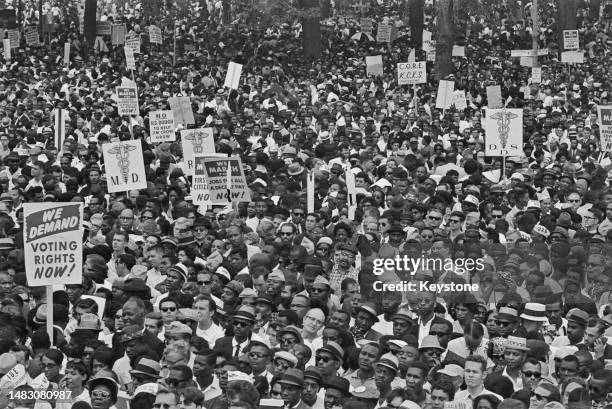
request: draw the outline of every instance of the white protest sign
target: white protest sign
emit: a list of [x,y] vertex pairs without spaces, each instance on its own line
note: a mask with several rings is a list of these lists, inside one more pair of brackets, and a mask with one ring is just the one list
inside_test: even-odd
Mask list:
[[113,24],[112,26],[111,37],[111,41],[112,45],[123,45],[125,42],[126,37],[127,29],[125,24]]
[[128,140],[124,141],[107,143],[102,145],[108,191],[109,193],[122,192],[133,190],[145,189],[147,185],[142,146],[140,140]]
[[64,62],[64,65],[68,67],[70,63],[70,42],[66,42],[64,45],[64,54],[63,58]]
[[181,130],[180,134],[183,151],[183,157],[189,171],[193,174],[194,164],[194,157],[206,154],[213,154],[216,152],[215,148],[213,132],[213,128],[199,128],[195,129]]
[[454,45],[452,51],[452,56],[455,57],[465,57],[465,48],[464,46],[460,46]]
[[97,21],[96,24],[96,34],[97,36],[110,35],[112,34],[112,23],[108,21]]
[[26,44],[29,46],[34,47],[39,46],[41,45],[38,28],[36,27],[27,27],[25,30],[25,36]]
[[[210,193],[210,199],[213,204],[225,204],[229,202],[240,201],[251,201],[249,189],[247,185],[242,163],[239,157],[197,156],[196,166],[200,168],[198,172],[203,171],[206,179],[206,184]],[[228,190],[228,172],[230,176],[230,185]]]
[[128,70],[136,70],[136,64],[134,52],[132,48],[125,46],[124,45],[124,50],[126,61],[126,66]]
[[120,116],[129,115],[138,115],[139,113],[138,97],[137,90],[136,86],[124,86],[116,88],[117,98],[118,112]]
[[598,106],[597,109],[599,121],[600,142],[602,150],[608,152],[612,152],[612,106]]
[[8,39],[3,39],[3,56],[6,61],[12,60],[11,59],[11,51],[10,40]]
[[189,97],[172,97],[168,98],[168,102],[172,111],[174,112],[174,119],[176,124],[189,125],[195,124],[191,102]]
[[416,61],[416,57],[415,55],[416,53],[414,48],[412,48],[409,55],[408,60],[408,62],[414,62]]
[[307,212],[309,213],[313,213],[315,209],[314,203],[315,183],[315,175],[313,171],[309,171],[307,177]]
[[497,109],[502,107],[503,105],[501,91],[501,87],[498,85],[490,85],[492,86],[487,86],[486,90],[487,96],[487,107],[491,109]]
[[485,109],[485,156],[520,156],[524,155],[522,148],[523,128],[523,109],[509,109],[503,108],[501,109]]
[[83,214],[83,203],[65,203],[47,202],[45,203],[24,203],[24,246],[27,282],[29,287],[59,284],[81,284],[82,280]]
[[566,63],[577,63],[581,64],[584,63],[584,52],[580,51],[565,51],[561,53],[561,62]]
[[5,390],[10,390],[14,389],[19,386],[23,385],[25,382],[27,373],[25,367],[21,364],[17,364],[8,372],[0,378],[0,389]]
[[158,111],[151,111],[149,114],[150,138],[152,143],[172,142],[176,140],[174,117],[174,112],[171,110],[162,110]]
[[7,30],[7,34],[10,41],[11,48],[18,48],[20,45],[20,34],[19,30]]
[[440,80],[438,90],[436,101],[436,108],[445,110],[450,108],[453,101],[454,81]]
[[161,28],[160,28],[156,26],[150,26],[149,29],[149,38],[151,43],[156,44],[162,44],[163,42],[162,33]]
[[564,49],[567,50],[578,50],[579,48],[579,34],[578,30],[564,30],[563,33],[563,39]]
[[467,106],[467,102],[466,98],[465,91],[461,90],[457,90],[453,92],[453,103],[456,109],[460,111],[466,110]]
[[540,67],[532,67],[531,73],[531,77],[532,83],[536,83],[537,84],[541,83],[542,68]]
[[367,34],[371,35],[373,31],[373,23],[372,19],[368,18],[362,18],[360,21],[361,31]]
[[132,34],[134,35],[126,35],[125,38],[125,47],[132,48],[134,54],[140,54],[141,52],[141,39],[140,35],[136,34]]
[[426,63],[422,61],[418,62],[397,63],[398,77],[398,85],[416,84],[427,83],[426,72]]
[[382,55],[375,56],[366,56],[366,76],[374,76],[383,75],[383,64]]
[[390,24],[384,24],[382,23],[378,25],[378,28],[376,40],[376,41],[380,43],[389,43],[391,42],[392,32],[393,26]]
[[[511,50],[511,57],[516,57],[514,58],[523,57],[533,57],[534,53],[532,49],[528,49],[530,50]],[[539,55],[537,56],[543,56],[548,54],[548,50],[549,49],[545,48],[543,49],[539,49],[537,54]]]
[[224,83],[224,87],[236,90],[239,86],[242,69],[242,65],[234,62],[229,62],[228,69]]

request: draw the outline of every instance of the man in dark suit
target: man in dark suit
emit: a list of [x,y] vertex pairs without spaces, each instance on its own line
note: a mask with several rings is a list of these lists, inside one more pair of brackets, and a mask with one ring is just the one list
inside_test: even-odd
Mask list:
[[418,323],[409,330],[409,334],[417,337],[420,345],[423,338],[430,334],[430,329],[433,323],[438,323],[443,324],[447,321],[435,315],[434,310],[436,303],[436,297],[435,293],[427,291],[420,291],[414,294],[416,307],[416,311],[418,316]]
[[304,376],[301,370],[294,368],[288,368],[279,382],[281,385],[282,397],[284,401],[286,409],[313,409],[303,401],[301,398],[304,385]]
[[249,306],[242,306],[234,313],[232,321],[234,336],[228,336],[220,338],[215,342],[214,350],[219,354],[224,356],[227,358],[237,357],[248,349],[252,339],[254,340],[252,332],[255,321],[255,312],[253,308]]

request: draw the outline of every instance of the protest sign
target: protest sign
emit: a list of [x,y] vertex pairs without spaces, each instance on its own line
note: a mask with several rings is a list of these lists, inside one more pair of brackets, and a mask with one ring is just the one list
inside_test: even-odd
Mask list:
[[129,190],[145,189],[147,185],[143,156],[142,146],[140,140],[129,140],[125,141],[107,143],[102,145],[104,160],[106,177],[109,193],[131,191]]
[[116,87],[118,112],[120,116],[127,115],[138,115],[139,113],[138,97],[137,90],[136,86],[122,86],[122,87]]
[[612,106],[599,106],[597,107],[599,122],[600,142],[602,150],[608,152],[612,152]]
[[[191,186],[192,201],[194,205],[206,205],[204,206],[212,205],[211,197],[207,182],[207,178],[203,162],[206,157],[210,157],[213,155],[203,156],[199,155],[194,157],[194,171],[192,187]],[[219,155],[219,158],[226,157],[222,155]]]
[[375,56],[366,56],[366,76],[374,76],[383,75],[383,64],[382,55]]
[[82,280],[83,214],[83,203],[68,203],[46,202],[44,203],[24,203],[24,246],[26,273],[28,287],[45,286],[57,284],[81,284]]
[[502,97],[501,92],[501,86],[497,85],[486,86],[487,100],[487,107],[491,109],[497,109],[503,107]]
[[96,24],[96,35],[100,36],[107,35],[111,35],[112,33],[112,23],[108,21],[97,21]]
[[373,23],[372,19],[368,18],[362,18],[360,22],[361,27],[361,31],[367,34],[371,35],[373,31]]
[[541,67],[532,67],[531,74],[532,83],[537,83],[537,84],[541,83],[541,77],[542,71]]
[[168,98],[168,102],[172,111],[174,112],[174,116],[175,124],[190,125],[195,124],[195,120],[193,114],[190,98],[188,97],[171,97],[173,98]]
[[11,51],[10,40],[8,39],[3,39],[3,56],[6,61],[12,60],[11,59]]
[[427,83],[426,73],[426,62],[419,62],[397,63],[398,77],[398,85],[415,84]]
[[565,51],[561,53],[561,62],[566,63],[577,63],[581,64],[584,63],[584,52],[580,51]]
[[440,80],[438,90],[436,101],[436,108],[445,110],[450,108],[453,101],[454,81]]
[[31,47],[36,47],[41,45],[38,27],[34,26],[30,26],[32,27],[27,27],[25,30],[25,36],[26,44]]
[[466,98],[465,91],[461,90],[457,90],[453,92],[453,103],[456,109],[460,111],[466,110],[467,106],[467,102]]
[[13,48],[19,48],[21,39],[19,30],[7,30],[7,37],[10,41],[10,47]]
[[[514,58],[523,57],[531,57],[535,56],[533,50],[529,49],[530,50],[511,50],[511,57],[516,57]],[[548,49],[546,48],[544,49],[539,49],[537,55],[539,56],[543,56],[548,54]]]
[[172,110],[162,110],[158,111],[153,111],[149,113],[150,138],[152,143],[171,142],[176,140],[174,117],[174,114]]
[[464,46],[460,46],[454,45],[452,49],[452,56],[455,57],[465,57],[465,48]]
[[485,156],[520,156],[524,155],[522,148],[523,128],[523,110],[519,109],[509,109],[504,108],[500,109],[485,109]]
[[160,28],[156,26],[150,26],[149,29],[149,39],[152,44],[162,44],[163,42],[162,33],[161,28]]
[[111,41],[112,45],[122,45],[125,43],[125,39],[127,31],[126,25],[124,24],[113,24],[111,30]]
[[22,385],[26,383],[27,377],[27,373],[25,367],[21,364],[17,364],[8,372],[0,378],[0,390],[10,390]]
[[136,65],[134,53],[133,49],[127,46],[124,46],[124,50],[126,61],[126,66],[128,70],[136,70]]
[[[244,173],[242,163],[239,157],[207,157],[198,158],[197,166],[203,168],[197,172],[203,171],[206,179],[206,184],[210,193],[210,201],[214,204],[223,204],[236,201],[241,202],[245,201],[250,202],[251,198]],[[228,172],[231,176],[231,180],[229,192],[228,191]],[[230,196],[228,199],[228,192]]]
[[211,154],[216,152],[214,143],[213,128],[199,128],[197,129],[193,129],[183,130],[180,132],[182,148],[183,148],[183,157],[189,171],[193,173],[194,165],[194,157],[198,155]]
[[234,62],[230,61],[226,75],[224,86],[230,89],[238,89],[242,70],[242,65]]
[[390,43],[392,39],[392,34],[393,26],[390,24],[386,24],[380,23],[378,26],[376,41],[380,43]]
[[64,49],[63,60],[65,66],[68,67],[70,63],[70,49],[71,47],[70,42],[66,42],[64,45]]
[[133,50],[134,54],[140,54],[141,52],[141,39],[140,35],[136,34],[132,34],[134,35],[126,35],[125,38],[125,47],[130,48]]
[[564,50],[578,50],[579,48],[579,34],[578,30],[563,30],[563,40]]

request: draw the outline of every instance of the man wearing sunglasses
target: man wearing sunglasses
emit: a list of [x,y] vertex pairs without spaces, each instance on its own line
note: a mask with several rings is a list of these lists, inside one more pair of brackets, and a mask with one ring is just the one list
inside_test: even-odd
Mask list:
[[253,334],[253,325],[255,322],[255,310],[249,306],[241,306],[234,314],[232,317],[232,324],[234,332],[234,336],[226,336],[218,339],[215,343],[215,350],[225,354],[236,358],[242,353],[247,351],[251,342],[256,340],[266,343],[257,334]]

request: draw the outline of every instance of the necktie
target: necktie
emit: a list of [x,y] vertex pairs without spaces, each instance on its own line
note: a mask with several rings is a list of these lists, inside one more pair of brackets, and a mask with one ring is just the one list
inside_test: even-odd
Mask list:
[[240,350],[240,346],[239,344],[236,346],[236,350],[234,356],[235,357],[237,358],[239,356]]

